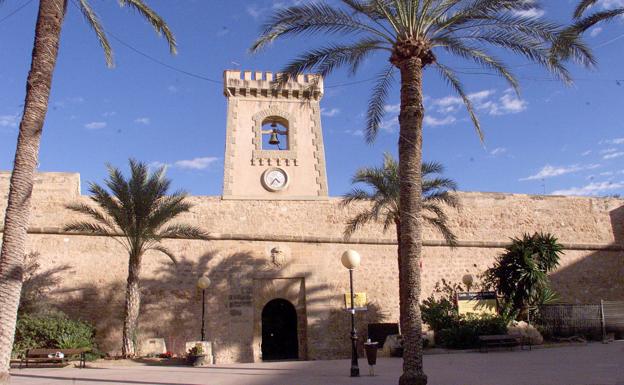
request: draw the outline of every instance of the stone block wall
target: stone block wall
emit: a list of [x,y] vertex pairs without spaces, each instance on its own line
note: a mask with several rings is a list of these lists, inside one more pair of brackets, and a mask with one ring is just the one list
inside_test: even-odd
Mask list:
[[[340,263],[340,254],[350,247],[362,254],[362,265],[355,273],[356,291],[368,293],[369,311],[358,315],[359,331],[364,334],[367,322],[398,322],[397,262],[393,231],[384,234],[379,226],[369,225],[347,242],[341,237],[345,220],[361,208],[341,208],[337,199],[322,201],[272,201],[222,200],[218,197],[190,197],[194,207],[181,221],[198,225],[210,233],[210,240],[172,239],[164,243],[179,256],[175,266],[165,255],[150,252],[145,257],[141,274],[143,299],[140,326],[142,338],[163,337],[169,350],[182,354],[185,341],[199,339],[201,314],[200,294],[195,286],[198,277],[206,273],[213,282],[207,292],[207,336],[213,343],[216,362],[248,362],[260,359],[260,317],[263,306],[272,298],[285,298],[295,305],[298,315],[300,358],[321,359],[349,356],[348,330],[350,321],[344,310],[343,296],[348,290],[348,274]],[[615,199],[534,196],[486,193],[460,193],[462,209],[449,211],[451,227],[460,240],[458,247],[452,249],[443,245],[441,236],[427,226],[424,233],[423,297],[429,295],[440,278],[459,283],[465,273],[479,274],[489,266],[511,238],[526,232],[544,231],[554,233],[567,248],[560,267],[552,276],[555,287],[564,301],[576,303],[595,303],[601,299],[624,300],[624,201]],[[114,239],[62,233],[62,226],[78,217],[64,208],[66,203],[89,199],[79,194],[78,174],[40,174],[35,189],[28,250],[39,252],[42,271],[56,269],[60,282],[45,299],[73,316],[90,320],[96,324],[101,348],[112,353],[119,352],[127,261],[123,248]],[[7,177],[0,173],[0,196],[6,196]],[[278,261],[270,253],[276,246],[283,252]],[[6,204],[4,198],[0,204],[0,215]]]

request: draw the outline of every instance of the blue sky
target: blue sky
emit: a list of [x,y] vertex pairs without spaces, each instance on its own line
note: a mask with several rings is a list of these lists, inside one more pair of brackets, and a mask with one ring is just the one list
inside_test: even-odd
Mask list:
[[[85,190],[86,181],[101,182],[106,174],[105,163],[125,167],[129,156],[150,163],[165,163],[175,186],[196,195],[217,195],[221,194],[226,101],[222,93],[221,81],[223,69],[277,70],[303,49],[325,43],[324,36],[280,42],[252,57],[247,50],[270,11],[298,0],[177,0],[152,0],[148,2],[168,21],[179,42],[179,55],[169,56],[165,41],[157,37],[149,26],[129,10],[119,8],[116,1],[91,1],[109,32],[119,39],[111,38],[116,58],[116,68],[107,69],[97,41],[75,7],[71,5],[63,29],[62,42],[40,154],[40,171],[80,172]],[[424,159],[444,163],[447,175],[457,181],[461,190],[543,194],[624,195],[624,21],[619,21],[591,30],[587,37],[601,64],[595,72],[571,66],[577,83],[569,88],[551,79],[546,73],[518,57],[502,55],[522,82],[521,98],[510,92],[505,84],[493,75],[473,74],[475,65],[443,56],[445,63],[465,72],[463,79],[477,106],[485,133],[485,146],[481,145],[460,103],[447,86],[430,70],[424,76],[427,113],[424,132]],[[393,88],[381,134],[373,145],[366,144],[362,136],[367,100],[372,84],[369,80],[387,62],[384,56],[374,56],[365,62],[356,78],[340,71],[327,79],[322,108],[330,195],[341,195],[350,188],[350,177],[358,167],[379,164],[385,151],[396,152],[398,88]],[[9,170],[12,165],[18,125],[25,92],[25,81],[30,64],[37,1],[11,0],[0,6],[0,170]],[[563,23],[570,16],[575,0],[546,1],[545,16]],[[137,53],[125,43],[165,64],[181,69],[199,77],[178,73]],[[624,5],[624,0],[602,0],[598,7]],[[8,16],[24,4],[24,8]]]

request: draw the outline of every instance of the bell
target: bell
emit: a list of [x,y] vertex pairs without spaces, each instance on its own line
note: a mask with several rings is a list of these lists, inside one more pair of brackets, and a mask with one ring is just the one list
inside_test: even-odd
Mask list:
[[280,143],[280,139],[279,141],[277,129],[273,129],[268,143],[272,145],[279,145]]

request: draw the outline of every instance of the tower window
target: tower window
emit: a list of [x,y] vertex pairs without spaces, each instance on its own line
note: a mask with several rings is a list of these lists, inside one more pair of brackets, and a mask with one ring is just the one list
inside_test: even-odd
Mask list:
[[262,124],[262,150],[289,150],[289,136],[288,121],[283,118],[274,116],[265,119]]

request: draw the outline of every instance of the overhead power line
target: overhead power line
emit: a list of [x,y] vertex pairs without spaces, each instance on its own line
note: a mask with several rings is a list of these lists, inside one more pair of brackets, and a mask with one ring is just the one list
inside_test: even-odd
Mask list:
[[1,23],[13,16],[30,4],[34,0],[27,0],[26,2],[8,14],[2,18],[0,19],[0,23]]

